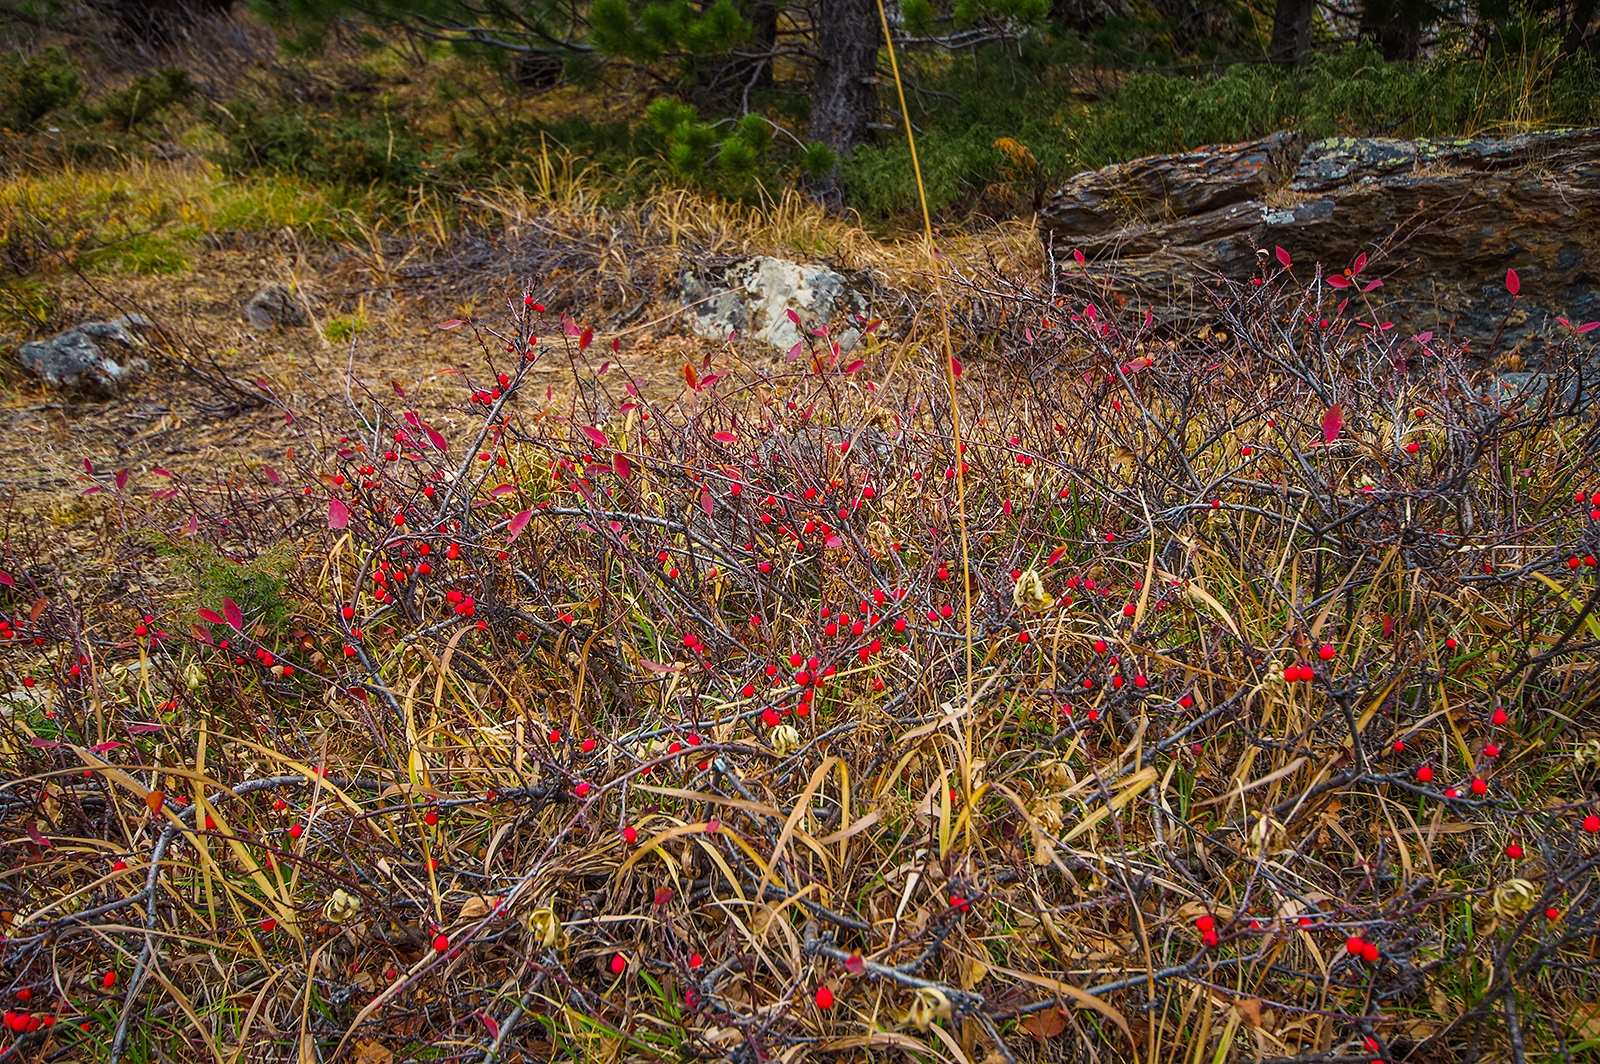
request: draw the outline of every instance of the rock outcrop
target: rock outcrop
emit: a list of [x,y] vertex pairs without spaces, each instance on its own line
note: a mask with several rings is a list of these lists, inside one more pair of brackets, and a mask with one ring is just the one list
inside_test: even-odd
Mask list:
[[[1261,140],[1137,160],[1078,175],[1056,193],[1042,213],[1043,231],[1057,262],[1076,269],[1070,252],[1082,251],[1091,274],[1111,279],[1113,287],[1169,315],[1208,314],[1204,282],[1221,276],[1245,281],[1263,262],[1257,251],[1283,247],[1292,257],[1295,277],[1307,281],[1315,261],[1337,273],[1366,253],[1364,278],[1383,279],[1384,286],[1369,294],[1346,288],[1353,301],[1371,298],[1406,336],[1429,330],[1467,341],[1478,358],[1516,351],[1535,362],[1544,337],[1564,333],[1557,316],[1574,323],[1600,318],[1600,127],[1493,139],[1402,140],[1335,138],[1308,143],[1294,134],[1278,133]],[[1521,297],[1515,301],[1505,287],[1508,268],[1520,275]]]

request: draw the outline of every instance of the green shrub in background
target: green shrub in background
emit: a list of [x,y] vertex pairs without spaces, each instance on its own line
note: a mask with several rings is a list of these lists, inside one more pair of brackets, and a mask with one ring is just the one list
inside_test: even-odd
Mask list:
[[47,117],[76,103],[82,95],[82,88],[77,72],[60,47],[51,47],[35,56],[27,57],[17,53],[0,52],[0,128],[26,132],[38,129]]
[[401,188],[415,185],[423,173],[425,154],[407,116],[381,103],[375,115],[353,104],[338,105],[333,111],[312,112],[281,99],[267,102],[237,101],[212,118],[226,145],[216,156],[218,162],[233,173],[265,170],[296,174],[317,182],[334,182],[358,186],[378,184]]
[[[1249,140],[1286,128],[1317,138],[1337,135],[1410,137],[1493,134],[1530,128],[1579,126],[1600,122],[1600,64],[1585,56],[1556,69],[1541,52],[1500,52],[1483,61],[1445,56],[1427,65],[1385,62],[1368,42],[1316,55],[1300,71],[1266,64],[1239,64],[1204,78],[1145,72],[1128,77],[1114,96],[1092,103],[1079,102],[1059,75],[1068,59],[1049,46],[1016,54],[988,48],[971,59],[922,73],[922,85],[946,96],[925,95],[913,118],[920,128],[918,151],[931,208],[949,218],[972,210],[1025,209],[1038,203],[1039,193],[1079,171],[1146,155],[1188,150],[1203,144]],[[908,150],[898,139],[859,151],[845,169],[862,213],[879,217],[915,211],[918,200]],[[1027,148],[1033,163],[1020,168],[1004,141]]]

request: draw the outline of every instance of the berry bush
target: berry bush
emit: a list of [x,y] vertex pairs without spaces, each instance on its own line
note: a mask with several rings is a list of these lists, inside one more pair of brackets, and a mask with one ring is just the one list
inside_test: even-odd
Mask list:
[[504,1060],[853,1058],[887,1048],[937,1060],[1106,1059],[1574,1059],[1597,1038],[1592,950],[1600,909],[1597,421],[1572,397],[1591,325],[1548,340],[1550,386],[1537,396],[1499,396],[1464,345],[1390,327],[1359,262],[1328,276],[1281,253],[1248,283],[1218,286],[1209,325],[1179,328],[1107,295],[1079,260],[1047,285],[951,274],[952,346],[909,322],[818,333],[780,365],[691,364],[676,402],[641,400],[624,353],[562,394],[524,387],[529,366],[589,348],[592,332],[517,295],[500,321],[445,321],[440,344],[474,340],[476,365],[450,418],[428,417],[401,389],[311,405],[276,398],[293,441],[279,460],[202,483],[170,474],[83,467],[120,595],[96,600],[72,590],[90,563],[48,526],[13,514],[0,549],[1,976],[7,1008],[0,1059]]

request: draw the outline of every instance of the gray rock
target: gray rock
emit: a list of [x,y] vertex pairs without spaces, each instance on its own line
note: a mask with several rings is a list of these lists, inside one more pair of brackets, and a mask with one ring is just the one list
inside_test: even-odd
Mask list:
[[110,322],[87,322],[66,330],[47,340],[23,344],[16,353],[18,363],[52,387],[105,399],[114,398],[124,393],[148,371],[148,362],[137,354],[147,345],[141,331],[155,328],[154,323],[141,315],[122,315]]
[[[840,274],[827,268],[763,256],[738,260],[724,267],[685,272],[680,282],[680,292],[690,330],[697,336],[714,341],[727,341],[730,332],[753,337],[786,354],[813,329],[827,326],[837,313],[865,315],[868,304],[864,294]],[[788,316],[791,309],[800,320],[799,326]]]
[[[1057,262],[1152,308],[1159,315],[1206,316],[1211,282],[1219,276],[1244,282],[1262,264],[1276,271],[1275,246],[1291,253],[1295,278],[1306,282],[1316,261],[1335,274],[1365,253],[1370,259],[1359,280],[1382,279],[1385,286],[1367,295],[1356,288],[1326,294],[1379,303],[1402,336],[1429,330],[1469,342],[1471,354],[1483,360],[1520,347],[1525,361],[1537,364],[1559,316],[1575,322],[1600,319],[1600,278],[1593,265],[1600,257],[1600,127],[1491,139],[1332,138],[1311,143],[1287,132],[1239,145],[1208,146],[1191,152],[1140,159],[1075,176],[1057,192],[1042,212],[1042,227]],[[1520,299],[1505,291],[1508,267],[1521,277]],[[1072,263],[1074,249],[1088,258],[1087,272]]]
[[1492,376],[1484,393],[1492,402],[1507,403],[1525,397],[1533,406],[1541,401],[1553,384],[1559,384],[1560,390],[1555,400],[1558,409],[1587,410],[1600,396],[1600,376],[1535,372],[1508,372]]
[[264,286],[255,293],[246,304],[244,310],[245,316],[253,328],[266,329],[277,327],[296,327],[308,324],[309,318],[301,299],[287,286],[274,282]]

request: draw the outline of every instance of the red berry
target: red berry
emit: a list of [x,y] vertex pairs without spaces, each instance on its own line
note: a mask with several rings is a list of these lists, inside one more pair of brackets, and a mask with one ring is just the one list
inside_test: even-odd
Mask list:
[[1493,724],[1498,725],[1502,725],[1506,724],[1508,720],[1508,716],[1505,710],[1501,709],[1496,709],[1493,714],[1491,719]]
[[117,980],[117,976],[115,970],[108,970],[104,975],[102,979],[102,983],[105,988],[109,989],[115,986]]
[[580,782],[574,789],[577,797],[581,799],[587,796],[591,789],[591,785],[586,782]]
[[1346,947],[1348,952],[1353,955],[1360,955],[1365,947],[1365,941],[1358,936],[1352,936],[1347,939]]
[[1336,656],[1337,650],[1331,645],[1323,645],[1318,652],[1319,658],[1324,661],[1332,660]]
[[818,1008],[823,1009],[827,1009],[831,1008],[834,1002],[834,996],[832,991],[825,985],[818,988],[815,995],[815,1001]]
[[1583,830],[1591,834],[1600,832],[1600,817],[1594,814],[1590,814],[1584,818],[1582,824]]
[[438,815],[437,811],[430,809],[424,815],[424,821],[427,826],[435,826],[438,822]]
[[1379,948],[1375,943],[1368,942],[1363,946],[1362,955],[1365,960],[1369,962],[1376,962],[1379,958],[1380,953]]
[[637,829],[630,825],[623,828],[621,833],[626,843],[630,845],[635,843],[637,836]]
[[626,970],[628,962],[623,955],[619,953],[613,957],[610,963],[610,968],[613,974],[620,975]]
[[291,839],[299,839],[302,835],[304,830],[303,825],[297,823],[290,827],[289,832]]
[[450,944],[448,936],[441,933],[436,936],[433,941],[433,947],[438,952],[444,952],[448,949]]
[[1417,770],[1416,777],[1419,782],[1426,783],[1431,781],[1433,777],[1433,770],[1427,765],[1421,767]]
[[1473,794],[1480,796],[1484,795],[1488,788],[1487,782],[1480,778],[1474,778],[1471,783],[1470,788]]
[[587,753],[593,752],[596,746],[596,740],[592,737],[584,740],[581,745],[582,752]]
[[1523,857],[1524,853],[1523,849],[1518,843],[1511,843],[1506,848],[1506,855],[1514,859],[1519,859]]
[[1208,932],[1213,930],[1215,926],[1215,920],[1213,916],[1206,914],[1196,919],[1195,924],[1196,928],[1202,932]]
[[1545,914],[1547,919],[1552,922],[1558,920],[1560,916],[1559,910],[1555,907],[1546,908]]

